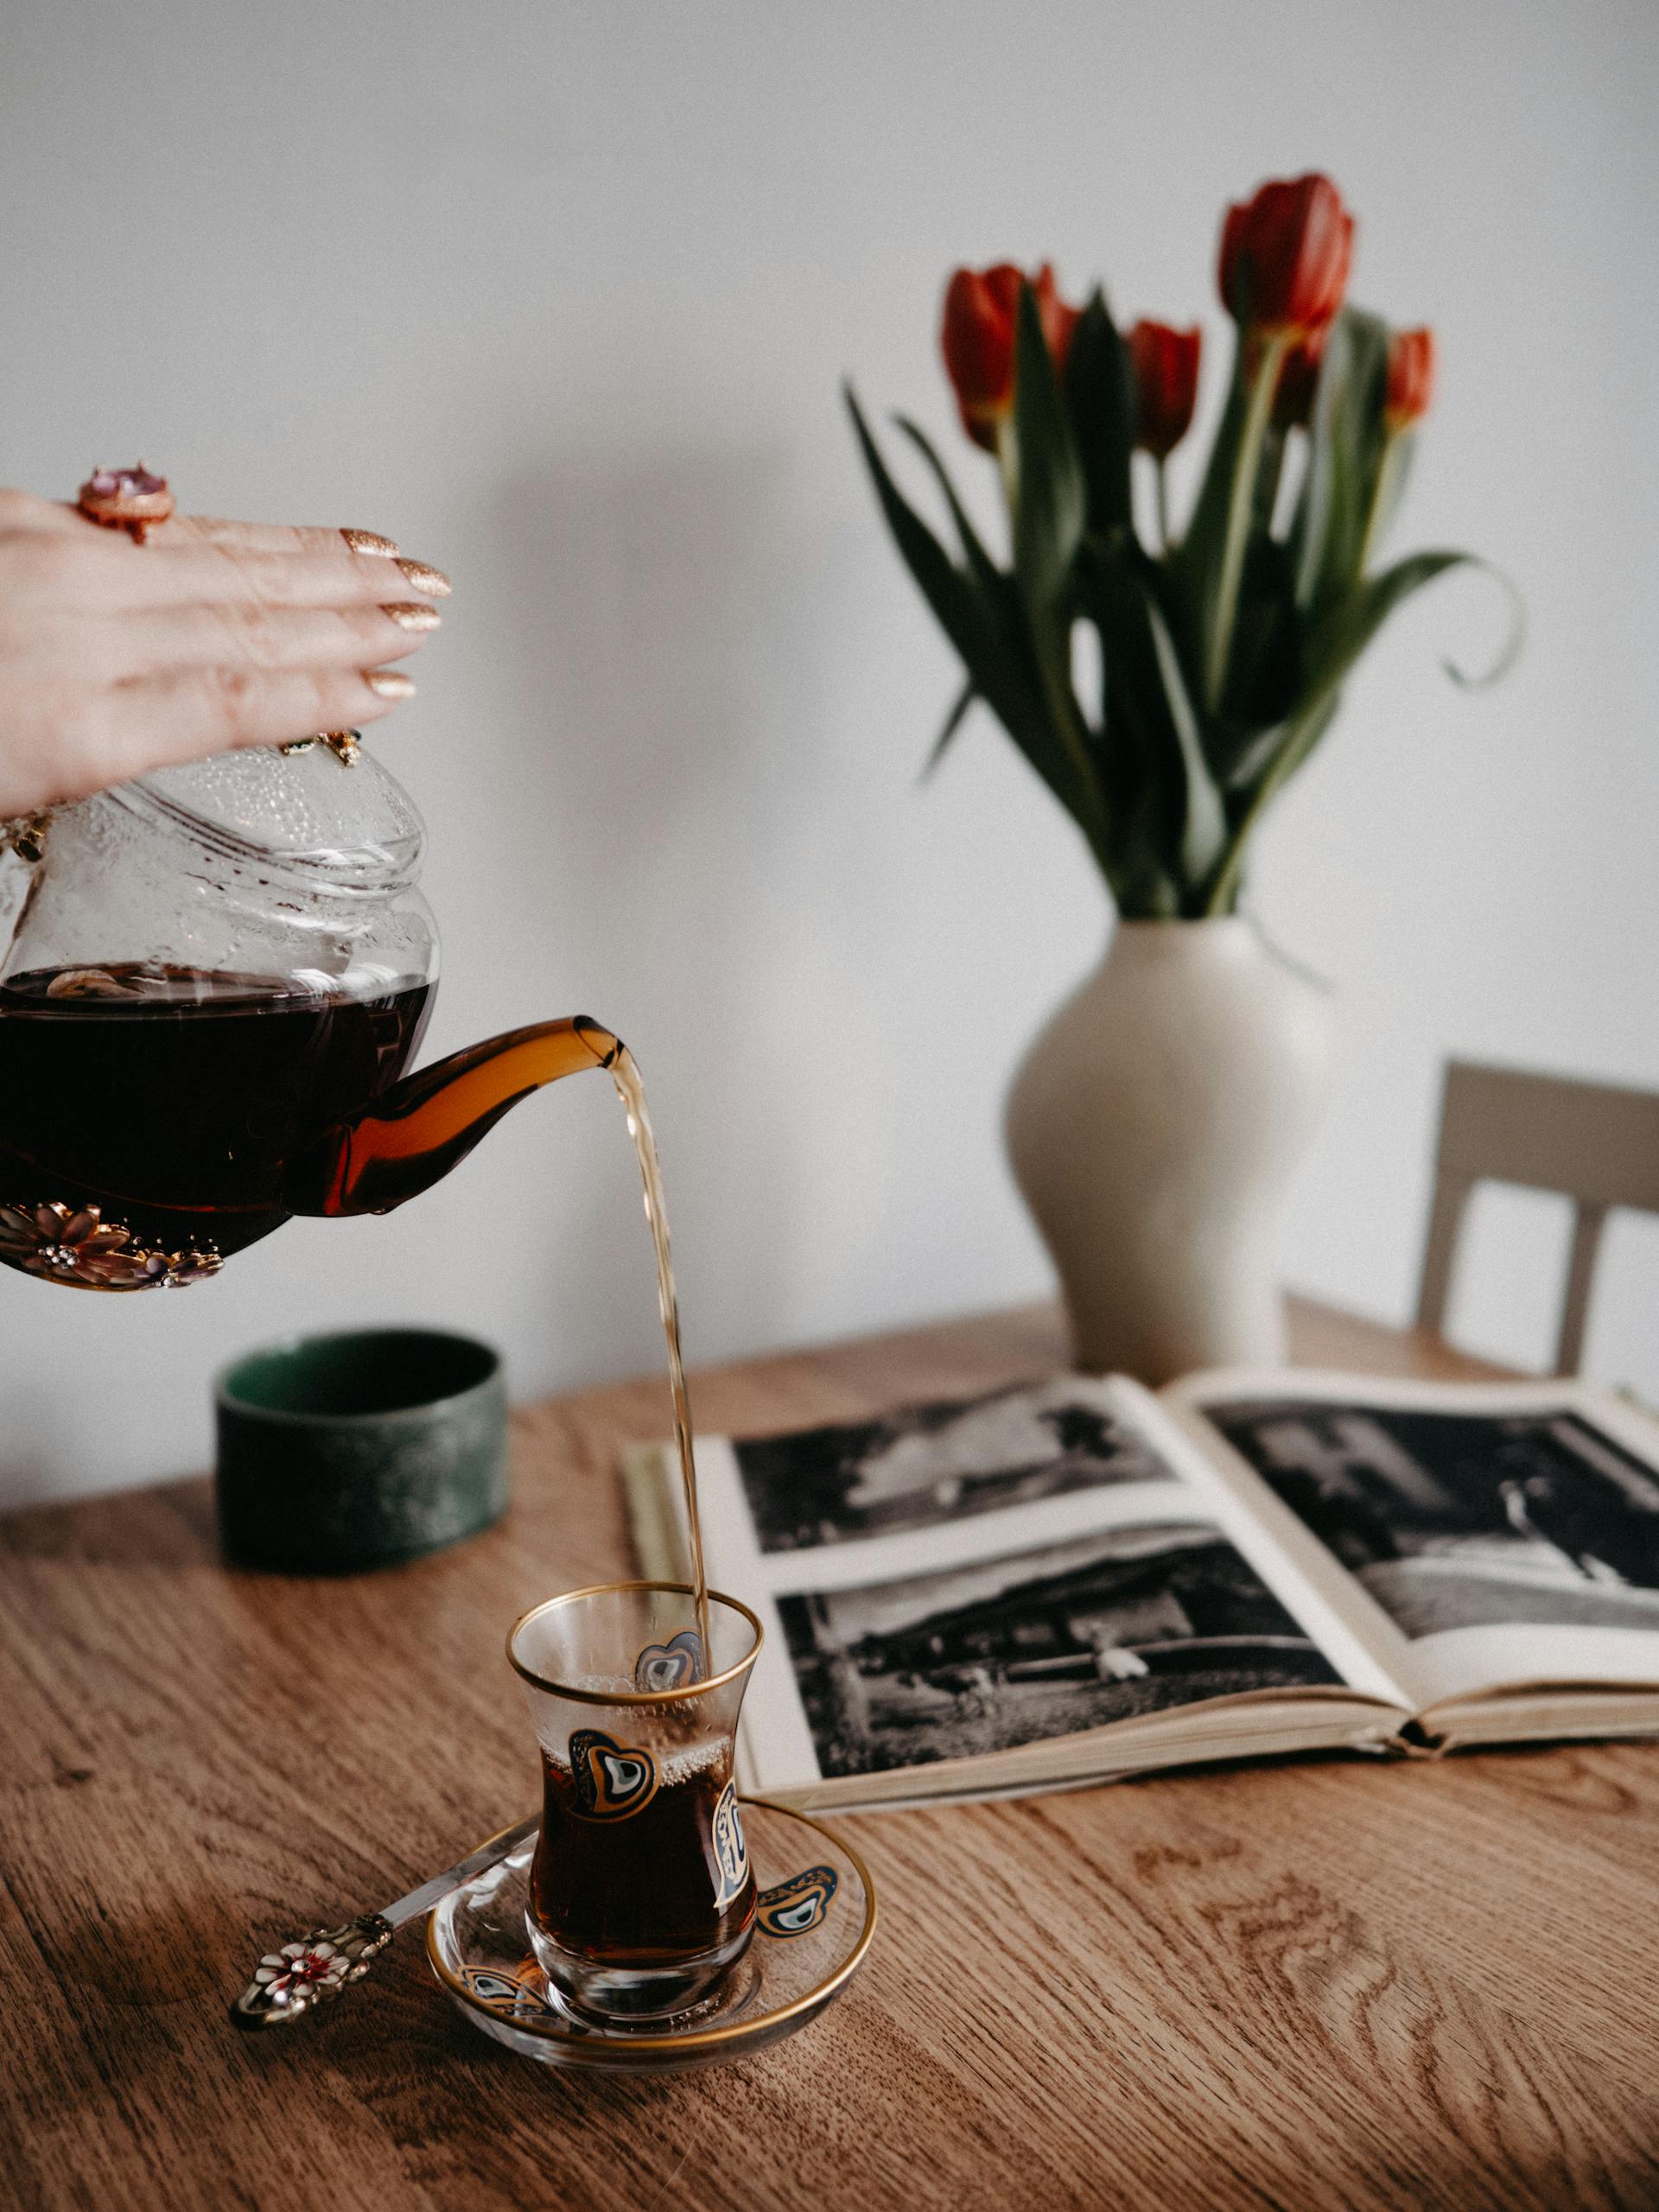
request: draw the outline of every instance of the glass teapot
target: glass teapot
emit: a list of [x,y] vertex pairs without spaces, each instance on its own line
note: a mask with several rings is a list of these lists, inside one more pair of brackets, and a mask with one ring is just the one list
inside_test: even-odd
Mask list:
[[177,1286],[200,1280],[291,1217],[387,1211],[439,1180],[519,1098],[567,1073],[613,1065],[620,1040],[585,1017],[543,1023],[494,1038],[409,1076],[431,1008],[438,968],[436,929],[418,887],[424,830],[409,795],[346,732],[280,748],[243,751],[147,777],[1,831],[0,948],[0,1261],[40,1279],[105,1291]]

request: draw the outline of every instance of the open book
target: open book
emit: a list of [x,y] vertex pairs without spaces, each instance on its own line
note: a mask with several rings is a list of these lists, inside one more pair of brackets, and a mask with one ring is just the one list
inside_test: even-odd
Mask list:
[[[1200,1374],[1154,1395],[1128,1379],[1065,1376],[976,1399],[913,1407],[876,1420],[739,1442],[702,1437],[696,1447],[709,1579],[754,1606],[767,1631],[742,1714],[738,1774],[743,1789],[811,1808],[854,1808],[1052,1789],[1205,1760],[1336,1749],[1419,1753],[1497,1742],[1659,1732],[1659,1428],[1637,1411],[1567,1382],[1440,1387],[1291,1370]],[[624,1461],[637,1546],[646,1575],[684,1577],[683,1516],[673,1453],[650,1446]]]

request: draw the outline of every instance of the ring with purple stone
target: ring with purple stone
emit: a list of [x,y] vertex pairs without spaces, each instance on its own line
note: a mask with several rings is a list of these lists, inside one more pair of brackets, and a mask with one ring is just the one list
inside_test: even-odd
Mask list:
[[97,467],[78,493],[77,509],[91,521],[104,527],[125,531],[137,543],[143,544],[149,531],[168,519],[174,511],[175,503],[165,478],[151,474],[141,461],[135,467],[113,469]]

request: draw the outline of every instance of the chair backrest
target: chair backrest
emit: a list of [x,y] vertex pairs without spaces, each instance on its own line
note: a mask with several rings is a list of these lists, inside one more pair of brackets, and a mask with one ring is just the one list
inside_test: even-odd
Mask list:
[[1555,1372],[1575,1375],[1580,1368],[1594,1262],[1608,1211],[1620,1206],[1659,1212],[1659,1094],[1452,1059],[1446,1066],[1435,1188],[1424,1255],[1417,1318],[1419,1325],[1442,1333],[1458,1238],[1468,1198],[1477,1182],[1497,1181],[1564,1193],[1576,1203],[1575,1224],[1556,1353]]

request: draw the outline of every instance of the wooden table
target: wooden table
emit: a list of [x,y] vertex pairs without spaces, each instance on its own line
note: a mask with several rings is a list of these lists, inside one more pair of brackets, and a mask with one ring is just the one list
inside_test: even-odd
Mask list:
[[[1395,1767],[1344,1762],[1213,1771],[998,1806],[868,1816],[848,1824],[880,1884],[884,1923],[864,1973],[819,2025],[747,2063],[693,2075],[621,2084],[536,2069],[478,2037],[429,1980],[411,1932],[328,2019],[255,2039],[232,2031],[223,2005],[268,1940],[393,1896],[525,1807],[532,1794],[524,1717],[500,1653],[505,1625],[529,1600],[617,1571],[626,1555],[613,1449],[664,1427],[664,1388],[656,1377],[527,1409],[517,1417],[517,1504],[500,1529],[445,1557],[359,1580],[305,1583],[227,1572],[216,1560],[205,1482],[18,1513],[0,1522],[0,2205],[200,2208],[779,2207],[1158,2206],[1650,2205],[1659,2202],[1659,1749],[1557,1749]],[[700,1421],[737,1431],[852,1416],[916,1395],[968,1391],[1060,1363],[1056,1321],[1036,1310],[729,1368],[696,1378]],[[1294,1317],[1300,1357],[1389,1372],[1470,1372],[1433,1344],[1303,1306]]]

